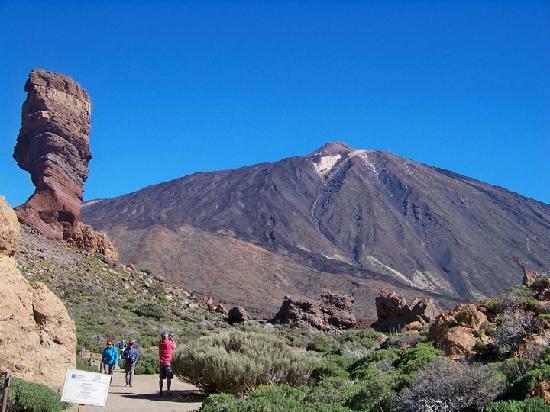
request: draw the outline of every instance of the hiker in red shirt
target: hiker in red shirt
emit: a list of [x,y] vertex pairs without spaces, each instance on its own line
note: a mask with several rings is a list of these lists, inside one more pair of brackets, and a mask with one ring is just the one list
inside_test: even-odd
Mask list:
[[171,381],[173,378],[173,372],[171,368],[172,357],[176,346],[175,342],[173,341],[173,337],[166,332],[163,332],[160,339],[158,346],[159,351],[160,369],[160,379],[159,381],[160,393],[161,397],[163,394],[163,380],[167,378],[167,394],[170,395],[171,393]]

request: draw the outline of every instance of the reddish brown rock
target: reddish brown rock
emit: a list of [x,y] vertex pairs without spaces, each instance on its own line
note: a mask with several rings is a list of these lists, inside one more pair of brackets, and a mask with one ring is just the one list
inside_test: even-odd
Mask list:
[[81,249],[94,253],[98,253],[104,256],[109,264],[118,260],[118,251],[112,244],[106,234],[100,232],[96,232],[91,226],[78,221],[74,228],[71,236],[68,240],[69,243]]
[[273,323],[287,323],[294,327],[300,327],[313,328],[324,331],[336,329],[348,329],[355,326],[357,322],[353,309],[353,297],[345,294],[327,293],[322,295],[319,301],[308,299],[293,299],[289,297],[284,299],[279,311],[272,320]]
[[117,262],[118,253],[105,234],[95,232],[91,227],[80,222],[80,211],[83,198],[83,188],[88,175],[88,164],[91,158],[89,143],[91,105],[87,91],[70,78],[64,75],[35,68],[30,74],[24,89],[28,93],[22,108],[22,123],[13,156],[21,168],[29,172],[36,188],[34,193],[25,203],[16,209],[19,220],[51,238],[67,240],[76,246],[90,252],[103,254],[108,262]]
[[453,358],[470,357],[475,355],[474,348],[477,342],[483,343],[487,343],[483,338],[480,332],[483,325],[487,322],[487,318],[485,314],[479,310],[478,306],[474,304],[461,304],[451,311],[438,315],[431,326],[429,332],[429,337],[434,340],[435,346],[443,350],[447,356]]
[[216,306],[215,311],[215,312],[219,313],[225,316],[229,315],[228,314],[228,310],[220,303]]
[[378,320],[372,326],[374,329],[387,332],[401,330],[408,324],[412,324],[417,322],[422,325],[428,323],[435,318],[436,312],[435,305],[431,299],[414,299],[411,303],[407,303],[406,298],[393,291],[381,291],[379,295],[375,300]]
[[536,396],[544,400],[545,403],[550,404],[550,380],[546,379],[541,381],[537,383],[533,391],[532,391],[530,395],[532,396]]
[[91,103],[88,94],[85,89],[68,77],[60,74],[37,69],[31,72],[25,86],[27,96],[22,109],[22,123],[13,156],[21,168],[29,172],[36,188],[34,193],[26,203],[17,209],[18,216],[21,221],[34,227],[47,236],[58,239],[69,239],[79,219],[84,183],[88,175],[88,163],[91,158],[89,142]]

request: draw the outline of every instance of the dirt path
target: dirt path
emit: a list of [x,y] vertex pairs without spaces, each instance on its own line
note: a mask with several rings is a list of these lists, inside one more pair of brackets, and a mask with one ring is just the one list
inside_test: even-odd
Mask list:
[[[133,387],[125,387],[124,375],[123,371],[116,370],[113,376],[113,381],[109,393],[106,408],[88,406],[84,407],[86,412],[92,411],[115,412],[143,412],[147,411],[170,412],[197,411],[200,407],[202,398],[196,387],[182,382],[177,379],[172,380],[172,396],[165,395],[161,399],[158,389],[158,375],[138,375],[134,376]],[[78,410],[74,405],[69,411],[73,412]]]

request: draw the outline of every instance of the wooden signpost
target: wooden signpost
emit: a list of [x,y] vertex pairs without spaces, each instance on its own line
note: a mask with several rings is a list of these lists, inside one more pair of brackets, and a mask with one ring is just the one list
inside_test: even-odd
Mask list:
[[1,412],[7,412],[8,401],[9,391],[9,386],[11,378],[8,372],[3,373],[3,382],[2,399]]

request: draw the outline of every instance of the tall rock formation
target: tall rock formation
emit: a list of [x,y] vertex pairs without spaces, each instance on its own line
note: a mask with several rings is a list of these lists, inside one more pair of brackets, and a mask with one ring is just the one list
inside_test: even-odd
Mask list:
[[15,376],[34,382],[45,384],[53,388],[59,388],[63,383],[66,369],[76,367],[76,337],[75,326],[62,302],[43,284],[39,282],[29,283],[18,270],[13,255],[17,252],[20,242],[20,229],[15,212],[8,206],[3,197],[0,197],[0,282],[2,286],[0,290],[0,373],[8,372]]
[[24,89],[28,93],[22,108],[22,123],[13,156],[21,168],[29,172],[36,188],[34,193],[27,202],[16,209],[19,220],[33,227],[50,238],[68,240],[91,251],[103,253],[111,259],[117,259],[116,251],[105,236],[94,232],[90,227],[84,227],[80,220],[80,209],[83,198],[83,187],[88,175],[88,164],[91,158],[89,143],[91,105],[89,96],[84,88],[67,76],[35,68],[30,74]]

